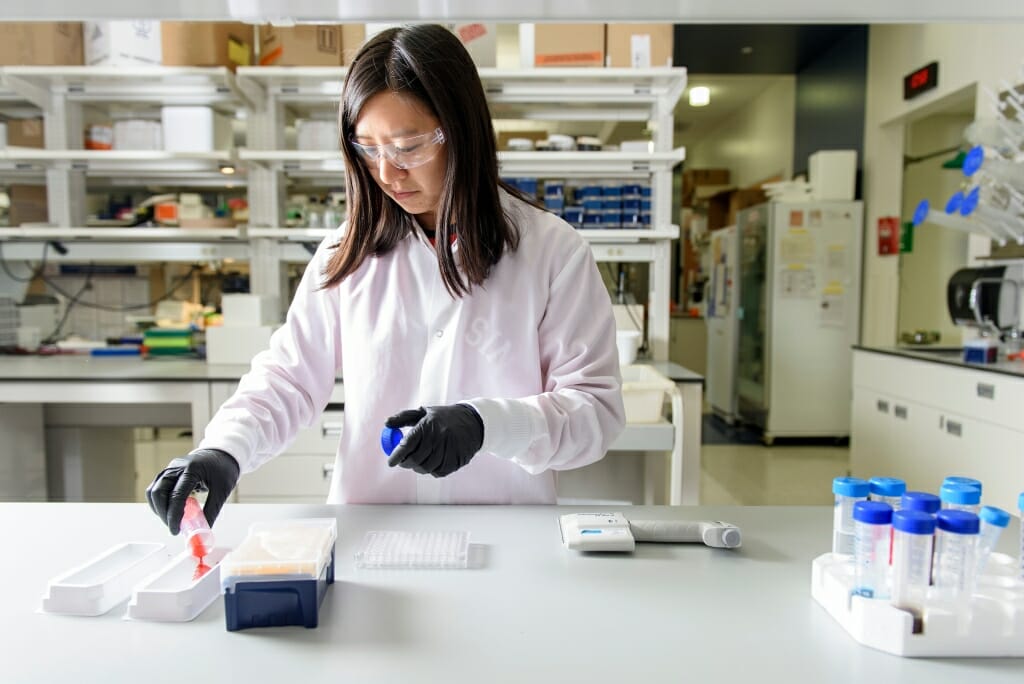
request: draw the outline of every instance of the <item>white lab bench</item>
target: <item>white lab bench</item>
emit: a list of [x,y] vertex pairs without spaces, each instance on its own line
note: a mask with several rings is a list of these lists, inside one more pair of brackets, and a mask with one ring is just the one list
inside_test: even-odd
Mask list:
[[[915,659],[892,656],[858,644],[810,597],[811,560],[830,548],[831,507],[630,507],[622,510],[633,519],[721,519],[742,527],[743,547],[722,551],[701,546],[640,544],[633,555],[582,555],[562,548],[556,517],[576,509],[553,507],[227,505],[213,528],[220,545],[238,545],[252,521],[305,517],[337,518],[336,583],[326,592],[318,628],[285,627],[226,632],[221,598],[191,623],[156,623],[123,620],[124,604],[99,617],[64,617],[37,613],[48,580],[118,543],[153,540],[184,548],[183,542],[172,538],[144,504],[0,504],[0,549],[31,551],[0,565],[0,631],[4,636],[4,682],[85,681],[175,683],[190,680],[244,682],[550,682],[897,682],[907,684],[1020,683],[1024,662],[1019,659]],[[465,570],[359,570],[352,557],[368,530],[469,530],[476,567]],[[1009,553],[1019,528],[1013,520],[999,548]]]
[[[175,426],[190,425],[196,443],[215,412],[249,367],[237,365],[210,365],[202,361],[183,359],[140,360],[136,358],[62,355],[54,356],[0,356],[0,403],[17,410],[0,411],[0,434],[14,436],[8,460],[19,454],[41,453],[43,427],[64,426],[82,427]],[[671,362],[651,362],[653,367],[677,384],[672,397],[672,423],[631,424],[612,446],[612,450],[670,452],[668,501],[673,504],[696,504],[699,500],[702,391],[703,377]],[[316,477],[323,479],[323,455],[308,463]],[[344,403],[344,387],[339,378],[330,403]],[[644,496],[651,501],[655,486],[648,482]],[[37,464],[22,467],[46,469],[41,459]]]

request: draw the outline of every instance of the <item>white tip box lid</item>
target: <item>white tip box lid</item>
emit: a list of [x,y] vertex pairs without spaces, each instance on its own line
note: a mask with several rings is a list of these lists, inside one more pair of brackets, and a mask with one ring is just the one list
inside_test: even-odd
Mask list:
[[113,547],[85,563],[51,580],[41,606],[42,612],[67,615],[96,616],[105,613],[128,598],[134,586],[168,559],[170,555],[163,544],[153,543],[130,542]]
[[337,535],[337,521],[333,518],[313,518],[309,519],[285,520],[254,523],[250,528],[246,539],[221,562],[221,585],[226,586],[238,580],[255,580],[304,577],[317,579],[330,561]]

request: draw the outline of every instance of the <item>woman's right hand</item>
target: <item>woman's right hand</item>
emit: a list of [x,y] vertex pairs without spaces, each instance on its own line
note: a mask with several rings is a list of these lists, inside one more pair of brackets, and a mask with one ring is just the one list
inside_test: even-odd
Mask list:
[[172,460],[165,469],[160,472],[146,490],[147,499],[153,512],[166,523],[172,535],[178,535],[187,497],[197,490],[209,492],[203,509],[207,522],[212,526],[222,507],[237,483],[241,471],[237,462],[229,453],[216,449],[199,449],[183,457]]

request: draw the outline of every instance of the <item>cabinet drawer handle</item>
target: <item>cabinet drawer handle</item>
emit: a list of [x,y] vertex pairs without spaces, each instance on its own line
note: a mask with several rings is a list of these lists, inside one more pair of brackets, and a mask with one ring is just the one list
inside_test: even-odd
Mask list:
[[893,414],[896,418],[903,419],[907,419],[908,413],[907,407],[898,405],[894,405],[893,410]]
[[994,399],[995,391],[994,385],[983,383],[977,383],[977,396],[986,399]]
[[322,475],[324,480],[329,479],[332,475],[335,468],[335,463],[324,463],[322,466]]
[[889,413],[889,402],[881,400],[877,400],[876,405],[878,411],[884,413]]
[[342,422],[324,422],[321,426],[321,432],[323,437],[336,437],[341,435],[343,424]]
[[962,435],[962,425],[958,422],[950,420],[946,420],[946,431],[950,434],[959,437]]

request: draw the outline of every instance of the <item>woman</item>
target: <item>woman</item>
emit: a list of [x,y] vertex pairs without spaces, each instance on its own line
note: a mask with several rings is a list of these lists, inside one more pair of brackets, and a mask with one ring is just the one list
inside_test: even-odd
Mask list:
[[[146,492],[152,508],[177,534],[185,498],[196,489],[209,489],[205,512],[211,524],[242,473],[251,471],[285,449],[300,428],[311,425],[327,404],[339,368],[345,383],[346,411],[329,498],[332,503],[555,503],[555,472],[599,461],[625,424],[610,298],[586,242],[564,221],[533,206],[499,181],[493,130],[484,92],[471,58],[456,37],[442,27],[421,25],[388,30],[373,37],[354,58],[343,90],[340,117],[341,146],[347,165],[348,221],[321,244],[304,275],[284,323],[210,423],[197,450],[162,470]],[[405,429],[405,437],[389,458],[381,452],[380,436],[383,425]]]

